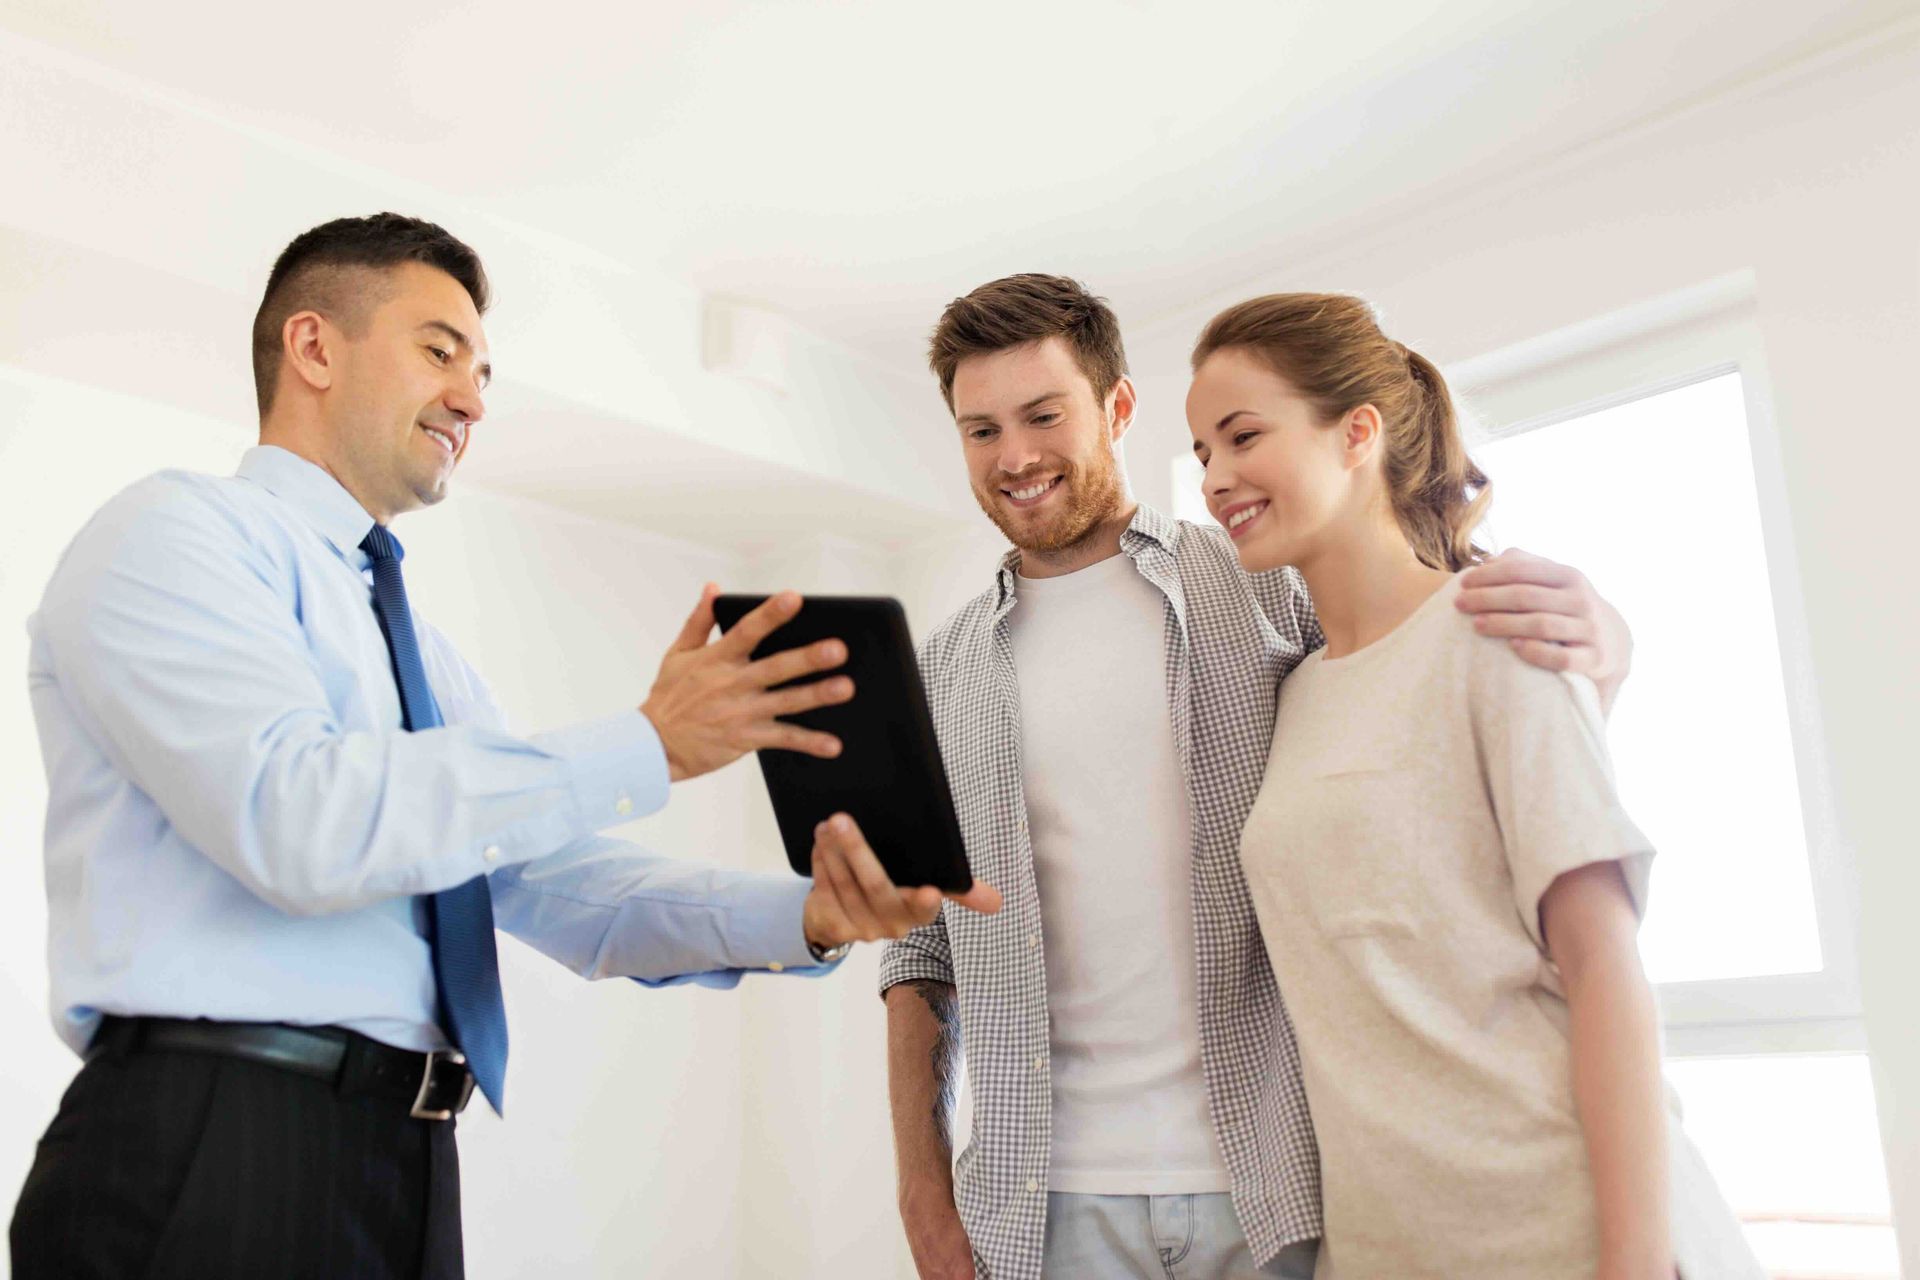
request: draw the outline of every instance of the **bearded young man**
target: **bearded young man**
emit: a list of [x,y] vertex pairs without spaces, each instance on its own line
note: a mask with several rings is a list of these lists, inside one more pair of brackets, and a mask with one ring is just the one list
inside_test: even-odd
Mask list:
[[[890,1085],[902,1216],[918,1270],[926,1278],[1142,1277],[1311,1276],[1321,1227],[1317,1152],[1291,1026],[1268,964],[1236,851],[1240,829],[1263,776],[1280,680],[1322,640],[1303,582],[1292,569],[1247,575],[1223,531],[1177,521],[1133,501],[1119,449],[1137,405],[1114,313],[1070,279],[1023,274],[989,283],[950,304],[932,336],[930,362],[954,416],[975,499],[1013,545],[990,586],[929,635],[920,662],[974,873],[1002,888],[1006,909],[992,918],[952,910],[886,950],[879,981],[888,1006]],[[1623,675],[1629,642],[1620,618],[1572,571],[1516,552],[1481,569],[1461,598],[1480,631],[1509,637],[1531,662],[1591,674],[1609,699]],[[949,1127],[962,1041],[974,1107],[972,1140],[954,1166]]]

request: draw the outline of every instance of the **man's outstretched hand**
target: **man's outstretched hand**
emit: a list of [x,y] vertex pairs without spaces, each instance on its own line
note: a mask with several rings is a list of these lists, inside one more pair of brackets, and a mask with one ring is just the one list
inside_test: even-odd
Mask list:
[[640,709],[659,735],[673,782],[695,777],[726,765],[753,749],[778,748],[830,759],[842,750],[838,738],[776,719],[823,706],[847,702],[855,694],[852,680],[842,676],[775,691],[774,686],[841,666],[847,659],[845,644],[831,639],[755,661],[750,657],[760,642],[799,613],[803,601],[797,593],[785,592],[770,598],[717,640],[708,641],[715,624],[713,602],[718,589],[709,583],[679,636],[664,657],[653,688]]
[[814,887],[804,902],[805,937],[815,946],[825,949],[848,942],[903,938],[914,928],[931,922],[940,912],[943,898],[951,897],[959,905],[983,914],[993,914],[1001,908],[1001,895],[995,888],[977,880],[966,893],[946,894],[931,886],[900,888],[892,882],[855,822],[842,813],[818,825],[812,863]]

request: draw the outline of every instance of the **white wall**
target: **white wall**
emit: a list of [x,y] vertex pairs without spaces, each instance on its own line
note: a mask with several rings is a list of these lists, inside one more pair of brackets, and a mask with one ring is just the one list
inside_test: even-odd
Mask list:
[[[245,337],[267,268],[293,233],[331,218],[393,208],[439,221],[474,245],[486,262],[497,304],[486,322],[500,384],[491,399],[503,426],[521,405],[534,404],[469,471],[497,488],[535,494],[613,484],[631,495],[656,486],[655,503],[682,502],[687,485],[656,485],[661,452],[694,449],[721,475],[731,461],[756,474],[771,468],[858,505],[862,499],[938,522],[966,511],[928,487],[938,445],[916,426],[939,421],[939,403],[910,371],[888,369],[795,326],[790,335],[790,385],[784,395],[705,372],[702,295],[688,283],[507,220],[409,179],[227,119],[191,97],[0,30],[0,172],[8,175],[0,225],[0,362],[223,418],[249,411]],[[677,513],[690,520],[711,503]]]
[[1911,923],[1920,883],[1911,800],[1920,691],[1913,674],[1920,610],[1913,560],[1912,486],[1920,470],[1920,437],[1911,385],[1920,328],[1920,42],[1910,27],[1898,42],[1852,54],[1600,146],[1459,202],[1359,226],[1342,242],[1291,248],[1285,269],[1251,276],[1233,296],[1206,300],[1129,334],[1143,390],[1143,427],[1132,437],[1136,479],[1148,500],[1167,500],[1166,458],[1188,446],[1182,419],[1186,351],[1209,315],[1232,300],[1280,289],[1328,289],[1364,293],[1383,307],[1390,332],[1447,365],[1740,270],[1752,270],[1784,463],[1795,552],[1808,606],[1812,657],[1843,837],[1858,871],[1864,909],[1861,962],[1867,1027],[1905,1270],[1920,1276],[1920,932]]

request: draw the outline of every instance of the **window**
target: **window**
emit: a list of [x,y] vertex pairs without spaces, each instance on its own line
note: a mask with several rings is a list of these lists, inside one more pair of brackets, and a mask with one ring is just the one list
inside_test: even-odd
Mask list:
[[1624,805],[1659,851],[1641,945],[1650,978],[1661,983],[1818,972],[1822,959],[1769,581],[1755,493],[1741,379],[1737,371],[1522,433],[1497,437],[1475,452],[1494,483],[1488,534],[1495,546],[1520,546],[1582,569],[1629,621],[1637,636],[1633,673],[1608,726]]

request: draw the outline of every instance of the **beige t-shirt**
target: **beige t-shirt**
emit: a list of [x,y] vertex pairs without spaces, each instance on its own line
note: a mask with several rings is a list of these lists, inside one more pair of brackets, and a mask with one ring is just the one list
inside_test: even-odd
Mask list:
[[[1284,682],[1265,784],[1243,831],[1242,857],[1268,950],[1298,1034],[1307,1091],[1321,1150],[1326,1219],[1322,1275],[1540,1280],[1591,1277],[1597,1254],[1597,1226],[1585,1144],[1572,1099],[1568,1009],[1539,931],[1539,899],[1559,874],[1596,861],[1618,860],[1637,906],[1644,906],[1652,848],[1621,808],[1613,786],[1593,684],[1525,665],[1504,642],[1478,636],[1452,606],[1456,577],[1385,638],[1341,660],[1313,654]],[[1672,1127],[1675,1250],[1684,1275],[1702,1280],[1762,1274],[1677,1120]]]

